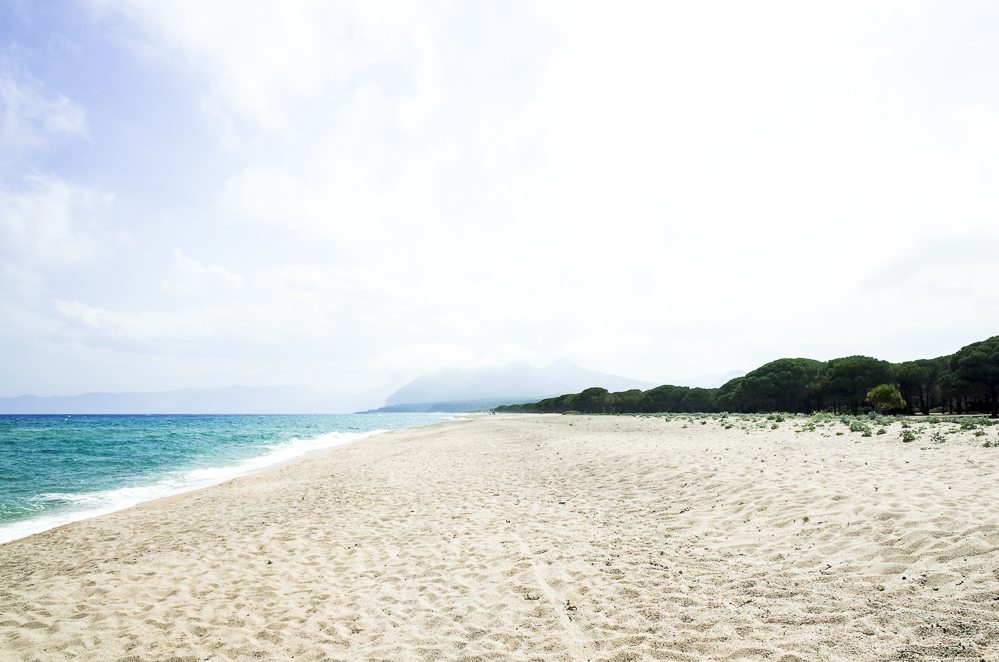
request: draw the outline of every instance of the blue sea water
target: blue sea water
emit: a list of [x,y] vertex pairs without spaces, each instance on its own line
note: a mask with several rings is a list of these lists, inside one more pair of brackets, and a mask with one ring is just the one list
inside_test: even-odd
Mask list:
[[339,445],[385,430],[423,426],[455,417],[450,414],[411,414],[303,415],[72,415],[0,415],[0,542],[6,542],[70,522],[133,506],[139,503],[215,484],[321,449]]

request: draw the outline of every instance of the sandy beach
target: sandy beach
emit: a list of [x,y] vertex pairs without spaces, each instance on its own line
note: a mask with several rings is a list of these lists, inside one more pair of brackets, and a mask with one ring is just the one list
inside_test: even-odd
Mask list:
[[510,415],[391,432],[219,486],[71,525],[0,546],[0,659],[27,660],[671,660],[999,660],[999,448],[987,448],[970,431],[902,444],[898,422],[883,435],[864,438],[837,423],[804,432],[794,418],[776,425],[764,420]]

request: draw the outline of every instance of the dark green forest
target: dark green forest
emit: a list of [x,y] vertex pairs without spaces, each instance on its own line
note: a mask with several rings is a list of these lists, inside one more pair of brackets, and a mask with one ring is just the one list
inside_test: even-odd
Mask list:
[[597,387],[532,403],[501,406],[495,412],[548,413],[578,412],[583,413],[728,412],[754,413],[773,412],[810,413],[820,411],[855,414],[872,409],[867,396],[872,389],[885,384],[897,386],[905,404],[891,413],[906,414],[940,412],[949,414],[986,413],[999,418],[999,335],[986,340],[967,345],[952,355],[895,363],[859,355],[821,361],[804,358],[782,358],[768,363],[715,389],[665,385],[644,391],[636,390],[613,392]]

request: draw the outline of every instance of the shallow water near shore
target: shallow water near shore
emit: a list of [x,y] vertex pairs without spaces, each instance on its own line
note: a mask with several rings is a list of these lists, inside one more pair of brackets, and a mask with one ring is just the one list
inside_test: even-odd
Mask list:
[[416,427],[454,418],[453,414],[288,415],[0,415],[0,542],[10,541],[63,524],[129,507],[147,501],[212,485],[299,457],[309,452],[340,445],[386,430]]

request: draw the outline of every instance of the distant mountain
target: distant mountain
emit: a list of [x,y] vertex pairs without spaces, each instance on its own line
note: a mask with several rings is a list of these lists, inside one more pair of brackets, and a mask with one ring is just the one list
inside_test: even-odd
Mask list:
[[494,368],[445,370],[421,377],[392,392],[385,388],[334,397],[324,396],[309,388],[300,386],[234,386],[210,389],[190,389],[149,392],[99,393],[64,396],[24,396],[0,398],[0,414],[283,414],[338,413],[362,410],[419,412],[426,411],[462,412],[489,410],[498,405],[529,402],[551,396],[574,392],[593,386],[600,386],[613,391],[652,388],[653,384],[588,370],[563,360],[539,370],[524,362]]
[[384,404],[385,400],[395,389],[397,385],[390,385],[359,392],[348,393],[333,397],[328,397],[316,402],[310,403],[310,410],[306,413],[351,413],[366,410],[372,410]]
[[0,398],[0,413],[15,414],[248,414],[317,413],[322,410],[321,396],[307,387],[295,386],[258,387],[233,386],[213,389],[189,389],[169,391],[124,393],[89,393],[80,395],[43,397],[30,395],[16,397]]
[[[435,403],[453,403],[475,401],[491,401],[495,404],[530,401],[577,391],[591,387],[602,387],[612,391],[653,388],[656,384],[584,369],[565,359],[544,368],[535,368],[526,363],[513,363],[498,367],[467,369],[447,369],[417,378],[391,394],[386,401],[386,408],[411,407]],[[417,411],[410,408],[405,411]]]
[[403,412],[407,413],[432,412],[457,413],[469,413],[489,411],[500,405],[522,404],[528,400],[524,398],[487,398],[487,399],[417,403],[403,403],[392,405],[388,405],[375,409],[359,412],[360,413],[396,413]]

